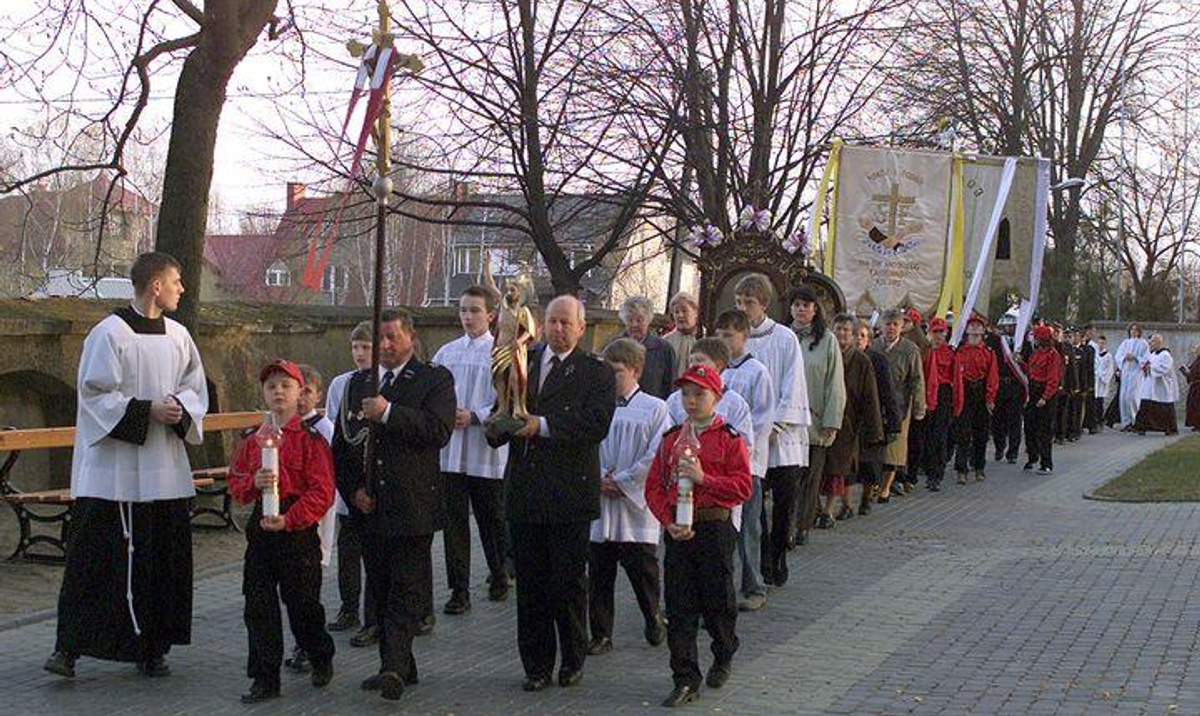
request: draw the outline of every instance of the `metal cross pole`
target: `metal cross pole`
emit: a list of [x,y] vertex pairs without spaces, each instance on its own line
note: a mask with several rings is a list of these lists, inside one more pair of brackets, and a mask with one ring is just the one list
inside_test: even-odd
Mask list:
[[[382,107],[376,124],[375,139],[377,152],[376,165],[376,178],[371,189],[377,203],[376,214],[374,270],[373,285],[372,346],[370,380],[372,396],[379,396],[379,374],[381,339],[381,323],[385,292],[386,230],[387,204],[393,186],[389,176],[390,132],[390,83],[385,82],[382,91]],[[364,474],[367,493],[373,496],[377,493],[374,446],[379,427],[378,423],[372,423],[364,454]],[[377,57],[383,59],[383,49],[390,44],[390,13],[386,0],[379,0],[377,7],[379,22],[377,38],[378,48]]]

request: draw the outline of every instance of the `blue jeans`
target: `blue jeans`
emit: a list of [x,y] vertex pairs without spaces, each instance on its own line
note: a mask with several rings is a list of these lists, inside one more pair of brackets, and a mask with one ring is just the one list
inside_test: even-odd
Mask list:
[[763,495],[762,479],[755,475],[752,479],[753,486],[751,495],[743,505],[741,530],[738,537],[738,550],[741,566],[741,594],[745,597],[753,595],[766,595],[761,568],[761,554]]

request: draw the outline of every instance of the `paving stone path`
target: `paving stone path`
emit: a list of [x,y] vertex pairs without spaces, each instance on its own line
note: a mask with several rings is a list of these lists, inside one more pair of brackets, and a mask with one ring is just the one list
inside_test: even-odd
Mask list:
[[[1005,464],[990,468],[988,481],[900,499],[815,537],[792,555],[792,582],[772,592],[767,609],[738,619],[742,646],[731,682],[719,691],[706,690],[688,713],[748,716],[781,714],[932,715],[1199,715],[1200,659],[1195,657],[1200,625],[1200,505],[1112,504],[1081,499],[1083,492],[1118,474],[1166,439],[1106,433],[1057,450],[1058,473],[1047,479]],[[640,620],[627,583],[619,582],[615,652],[588,660],[581,687],[524,694],[515,644],[515,602],[486,602],[481,555],[475,546],[475,610],[463,617],[440,616],[435,633],[416,643],[422,681],[394,705],[358,690],[358,683],[378,666],[374,649],[354,649],[339,635],[335,682],[318,692],[303,678],[284,674],[284,699],[251,709],[239,705],[246,650],[238,567],[212,568],[196,583],[194,645],[172,652],[173,677],[142,680],[130,666],[82,660],[75,681],[58,680],[39,669],[53,642],[54,619],[0,627],[0,714],[316,714],[427,714],[439,716],[664,713],[658,703],[671,687],[665,647],[655,649],[642,642]],[[439,539],[435,552],[437,603],[446,596]],[[326,575],[326,605],[336,605],[333,574]],[[14,565],[0,564],[0,581]]]

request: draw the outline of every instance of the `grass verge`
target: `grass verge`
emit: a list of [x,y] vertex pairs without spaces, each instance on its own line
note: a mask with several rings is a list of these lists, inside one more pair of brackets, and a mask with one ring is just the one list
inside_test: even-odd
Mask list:
[[1109,481],[1094,491],[1094,496],[1103,499],[1134,502],[1185,502],[1200,501],[1200,434],[1189,436],[1151,454],[1119,476]]

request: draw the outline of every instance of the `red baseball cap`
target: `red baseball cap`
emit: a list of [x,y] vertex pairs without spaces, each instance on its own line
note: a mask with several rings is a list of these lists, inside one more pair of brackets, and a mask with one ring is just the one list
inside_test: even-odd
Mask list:
[[946,321],[939,317],[934,317],[929,321],[928,331],[932,333],[935,332],[946,332],[948,327]]
[[987,327],[987,322],[983,317],[976,313],[971,316],[967,321],[967,325],[977,324],[985,328]]
[[1034,341],[1041,342],[1051,341],[1053,338],[1053,331],[1049,326],[1043,325],[1039,325],[1034,328],[1033,333]]
[[298,366],[294,363],[280,358],[276,358],[267,363],[260,371],[259,377],[260,383],[266,381],[270,374],[277,372],[281,372],[297,381],[302,388],[305,383],[303,376]]
[[719,371],[711,367],[699,365],[689,367],[674,383],[675,387],[682,388],[685,383],[692,383],[710,391],[719,396],[723,394],[723,385]]
[[914,308],[909,308],[905,313],[905,318],[916,325],[919,325],[922,321],[921,313]]

